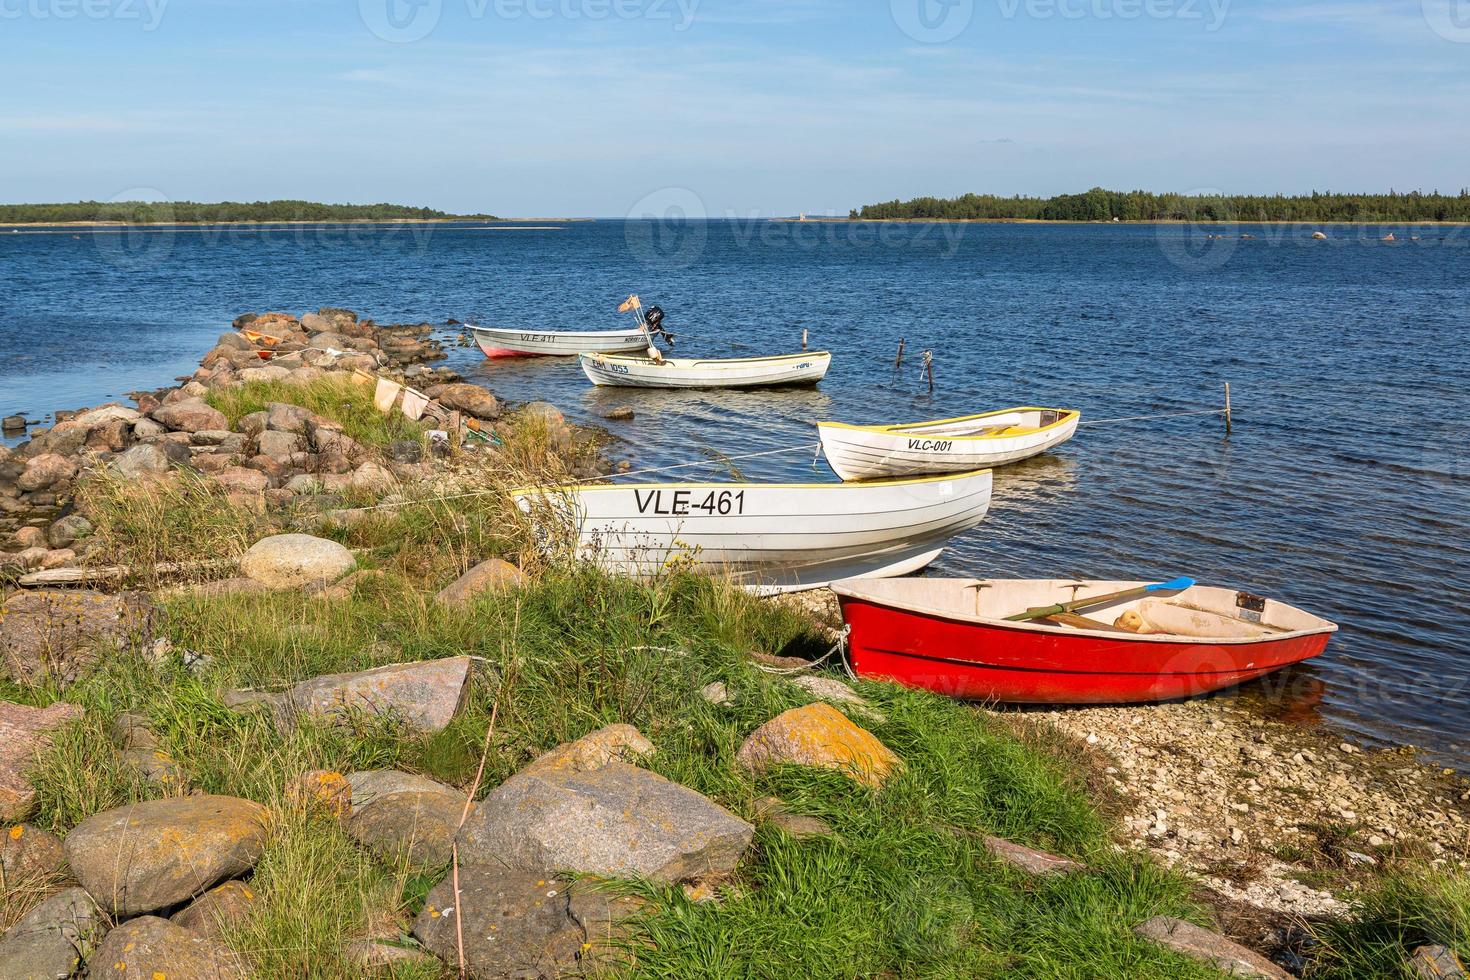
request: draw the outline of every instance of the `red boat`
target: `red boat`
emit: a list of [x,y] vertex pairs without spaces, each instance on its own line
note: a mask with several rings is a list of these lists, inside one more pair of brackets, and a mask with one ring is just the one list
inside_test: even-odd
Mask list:
[[[1138,582],[900,578],[847,580],[833,584],[848,628],[851,665],[859,677],[890,680],[957,698],[1020,703],[1079,704],[1155,702],[1194,696],[1237,685],[1321,654],[1337,625],[1284,603],[1228,589],[1195,585],[1171,590]],[[1032,621],[1013,621],[1008,617],[1066,604],[1069,610]],[[1112,598],[1119,592],[1133,592],[1131,597]]]

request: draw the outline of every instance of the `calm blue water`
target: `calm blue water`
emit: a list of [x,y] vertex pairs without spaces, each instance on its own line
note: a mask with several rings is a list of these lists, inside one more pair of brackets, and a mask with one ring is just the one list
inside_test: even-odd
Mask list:
[[[580,420],[627,401],[638,410],[635,422],[612,424],[637,467],[813,442],[812,419],[918,420],[1023,404],[1078,406],[1091,420],[1219,407],[1223,381],[1232,382],[1236,428],[1227,440],[1217,416],[1091,426],[1056,454],[998,472],[992,517],[947,552],[939,571],[976,576],[1169,578],[1179,574],[1274,595],[1342,623],[1323,659],[1247,691],[1296,717],[1327,717],[1371,737],[1429,745],[1447,759],[1470,762],[1470,641],[1470,473],[1462,415],[1470,404],[1470,362],[1461,344],[1470,297],[1470,249],[1465,232],[1398,228],[1399,244],[1379,243],[1385,229],[1332,229],[1332,242],[1308,242],[1309,230],[1249,229],[1256,239],[1207,242],[1185,227],[1000,225],[896,226],[727,222],[674,225],[596,221],[520,231],[450,227],[0,234],[0,415],[89,405],[187,373],[238,312],[348,306],[383,322],[456,320],[589,328],[621,324],[614,305],[631,290],[664,307],[682,353],[713,355],[789,352],[807,328],[812,346],[834,351],[834,369],[819,390],[725,394],[592,390],[571,361],[488,362],[459,348],[449,363],[513,401],[546,397]],[[793,478],[814,472],[810,451],[740,463],[747,478]],[[932,397],[918,380],[918,353],[934,350],[937,386]],[[899,337],[909,340],[904,370],[891,368]]]

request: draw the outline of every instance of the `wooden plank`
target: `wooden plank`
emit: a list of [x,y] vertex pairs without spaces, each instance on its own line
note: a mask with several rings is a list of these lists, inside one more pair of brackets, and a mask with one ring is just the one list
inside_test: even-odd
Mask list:
[[[62,568],[37,571],[21,576],[16,583],[22,587],[38,587],[119,581],[136,574],[137,570],[130,566],[100,566],[89,568]],[[205,570],[211,570],[236,564],[235,559],[209,559],[177,563],[159,563],[149,569],[155,574],[172,574]]]
[[1129,630],[1073,613],[1060,613],[1045,617],[1041,621],[1075,628],[1125,634],[1132,636],[1140,635]]

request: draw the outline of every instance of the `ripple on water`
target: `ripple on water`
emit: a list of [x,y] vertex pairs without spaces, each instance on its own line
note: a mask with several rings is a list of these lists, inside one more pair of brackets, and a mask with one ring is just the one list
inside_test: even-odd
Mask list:
[[[160,262],[125,268],[84,236],[0,236],[0,375],[0,415],[94,404],[133,388],[156,387],[189,370],[234,315],[249,310],[350,306],[383,322],[447,319],[589,328],[618,325],[613,306],[632,289],[666,308],[682,355],[723,356],[796,350],[805,327],[813,347],[834,351],[831,376],[818,390],[736,393],[594,390],[570,360],[487,362],[471,349],[454,348],[450,364],[511,400],[550,399],[576,420],[597,421],[611,407],[633,406],[637,419],[608,426],[638,468],[815,443],[812,420],[915,421],[1019,404],[1078,406],[1088,420],[1216,408],[1231,381],[1236,425],[1228,442],[1216,416],[1086,427],[1057,453],[997,472],[992,516],[945,552],[935,574],[1131,578],[1181,574],[1277,596],[1342,623],[1326,655],[1266,691],[1311,688],[1311,712],[1380,739],[1412,738],[1469,762],[1470,713],[1463,709],[1470,627],[1462,583],[1470,580],[1470,456],[1457,410],[1470,399],[1470,361],[1445,346],[1470,298],[1461,249],[1431,241],[1393,250],[1347,245],[1329,252],[1261,241],[1208,273],[1173,266],[1150,227],[964,225],[955,240],[907,227],[890,228],[886,242],[792,224],[758,235],[740,223],[711,225],[694,263],[680,269],[648,265],[629,249],[622,223],[604,222],[494,236],[446,227],[345,236],[298,234],[178,235]],[[833,480],[829,468],[805,451],[734,462],[749,480]],[[937,388],[931,397],[917,374],[922,349],[934,350]],[[908,341],[903,370],[891,368],[900,335]]]

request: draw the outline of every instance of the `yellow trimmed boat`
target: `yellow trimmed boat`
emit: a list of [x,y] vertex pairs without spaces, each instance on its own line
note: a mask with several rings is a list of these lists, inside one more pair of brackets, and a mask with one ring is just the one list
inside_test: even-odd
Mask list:
[[1056,408],[1021,407],[943,420],[905,424],[860,426],[834,422],[817,423],[822,449],[833,470],[846,482],[922,475],[966,472],[1017,462],[1047,451],[1073,437],[1080,422],[1080,411]]

